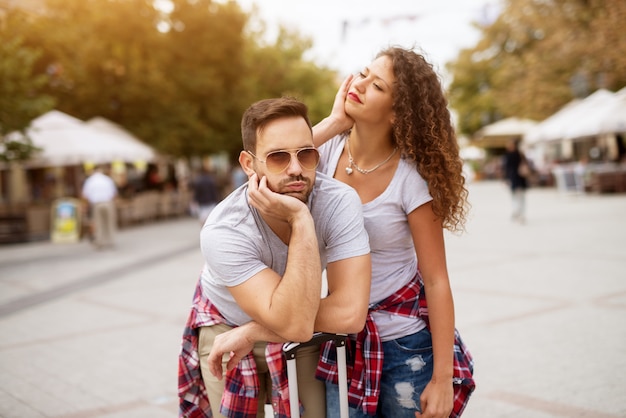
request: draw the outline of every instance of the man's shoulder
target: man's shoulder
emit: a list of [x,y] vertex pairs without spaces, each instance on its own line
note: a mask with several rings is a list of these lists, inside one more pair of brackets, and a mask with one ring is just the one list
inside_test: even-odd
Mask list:
[[238,188],[218,203],[209,216],[208,220],[211,224],[234,227],[251,222],[251,218],[252,214],[246,198],[246,189],[242,188]]
[[342,182],[322,173],[318,172],[312,197],[312,204],[316,206],[332,206],[333,202],[337,202],[337,204],[360,206],[360,200],[357,193],[353,188]]
[[325,193],[329,193],[334,194],[341,195],[344,193],[349,193],[356,192],[353,188],[342,182],[337,180],[332,177],[320,172],[316,172],[316,177],[315,188],[317,192],[321,191]]

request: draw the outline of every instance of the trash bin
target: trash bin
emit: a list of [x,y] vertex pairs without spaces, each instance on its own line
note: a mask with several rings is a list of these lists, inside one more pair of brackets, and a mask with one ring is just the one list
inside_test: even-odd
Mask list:
[[55,200],[51,208],[51,241],[57,243],[75,243],[80,241],[81,225],[81,203],[79,199],[71,198],[60,198]]

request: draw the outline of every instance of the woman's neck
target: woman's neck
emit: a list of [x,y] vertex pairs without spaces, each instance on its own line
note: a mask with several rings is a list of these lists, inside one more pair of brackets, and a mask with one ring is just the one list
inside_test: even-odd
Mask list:
[[358,164],[364,167],[375,165],[381,161],[381,157],[383,158],[391,154],[395,147],[391,139],[391,129],[382,130],[360,129],[355,125],[352,129],[349,135],[349,143],[351,156]]

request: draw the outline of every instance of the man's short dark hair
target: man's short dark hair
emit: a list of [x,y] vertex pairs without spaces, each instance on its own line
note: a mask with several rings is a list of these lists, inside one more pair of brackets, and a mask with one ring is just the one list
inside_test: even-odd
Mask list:
[[256,152],[256,147],[257,133],[262,131],[264,127],[272,121],[283,118],[292,117],[300,117],[304,119],[311,130],[312,126],[308,114],[308,109],[306,105],[297,99],[290,97],[283,97],[260,100],[254,103],[245,111],[242,118],[241,127],[243,146],[244,150]]

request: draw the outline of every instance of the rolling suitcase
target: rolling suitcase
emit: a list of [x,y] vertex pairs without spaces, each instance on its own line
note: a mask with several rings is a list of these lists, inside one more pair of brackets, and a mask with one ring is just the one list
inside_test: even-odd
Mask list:
[[301,348],[316,345],[318,346],[327,341],[334,341],[337,351],[337,361],[340,404],[340,414],[341,418],[348,418],[349,414],[348,409],[347,379],[346,356],[346,334],[339,334],[319,333],[314,334],[312,339],[304,343],[285,343],[283,348],[287,361],[287,371],[289,390],[291,418],[300,418],[299,400],[296,367],[296,353]]

